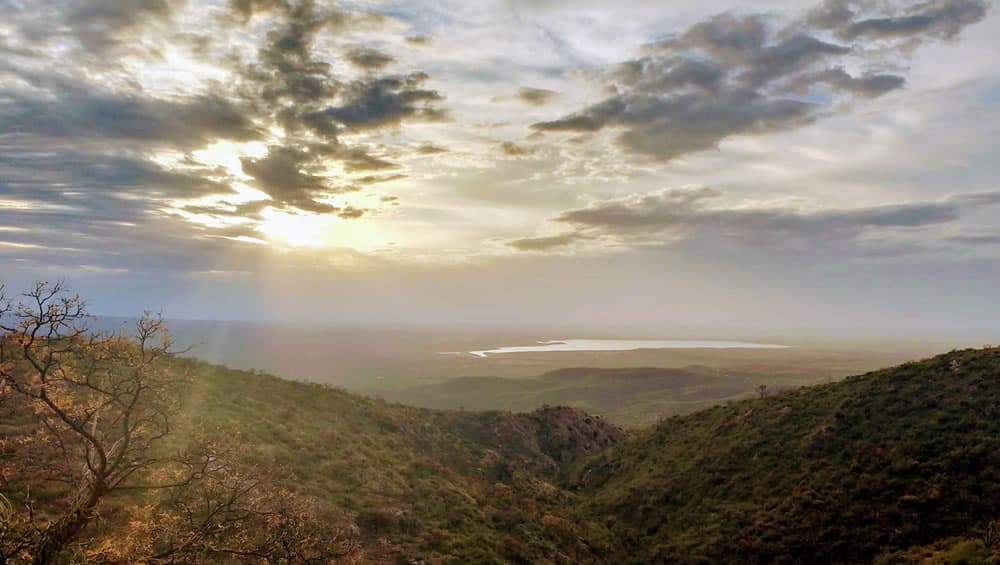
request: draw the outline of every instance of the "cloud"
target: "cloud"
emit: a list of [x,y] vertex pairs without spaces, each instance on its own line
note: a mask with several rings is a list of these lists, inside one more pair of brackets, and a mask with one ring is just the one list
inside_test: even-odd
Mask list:
[[550,90],[530,87],[520,87],[516,95],[518,99],[527,104],[534,106],[542,106],[549,102],[558,95],[558,92]]
[[952,196],[950,200],[962,205],[975,207],[996,205],[1000,204],[1000,191],[981,191],[961,194]]
[[963,245],[1000,247],[1000,234],[983,234],[979,235],[966,235],[954,236],[947,239],[949,241]]
[[293,147],[271,147],[266,156],[260,159],[242,158],[243,172],[254,178],[256,187],[265,192],[277,202],[290,205],[311,212],[324,213],[334,211],[334,206],[319,202],[314,199],[328,189],[325,178],[303,170],[313,165],[315,158],[307,152]]
[[256,138],[261,134],[244,107],[217,94],[206,94],[179,101],[166,100],[136,95],[120,95],[90,90],[81,85],[74,91],[60,91],[49,97],[29,97],[24,94],[13,94],[0,109],[0,129],[6,133],[46,139],[52,139],[120,143],[140,142],[150,146],[195,147],[220,139],[247,140]]
[[243,75],[259,87],[254,96],[273,105],[285,103],[305,104],[326,101],[335,94],[340,86],[332,75],[331,64],[314,57],[314,42],[316,35],[322,31],[342,27],[351,16],[338,10],[320,10],[312,0],[307,0],[294,4],[279,0],[252,0],[235,2],[232,8],[248,22],[250,16],[259,11],[279,13],[281,24],[267,32],[265,40],[258,50],[257,60],[244,66]]
[[892,74],[868,72],[859,76],[848,73],[842,63],[846,58],[866,65],[885,64],[905,50],[900,46],[886,56],[862,43],[838,44],[819,37],[826,29],[837,28],[840,40],[875,41],[876,29],[899,27],[911,38],[950,38],[982,18],[986,8],[973,0],[937,0],[911,7],[911,17],[925,23],[874,24],[874,20],[858,20],[850,2],[829,1],[802,21],[785,27],[776,26],[773,19],[763,15],[722,14],[695,24],[678,35],[646,46],[644,56],[622,63],[606,74],[607,88],[614,93],[602,100],[557,119],[535,123],[531,127],[538,132],[595,132],[607,129],[617,132],[619,144],[630,152],[661,161],[670,161],[688,154],[716,148],[723,140],[740,135],[762,135],[811,124],[823,113],[837,108],[831,103],[843,94],[866,98],[877,97],[902,87],[906,78]]
[[173,17],[174,9],[183,6],[183,1],[173,2],[166,0],[77,0],[68,5],[65,13],[64,22],[84,49],[91,52],[100,53],[122,45],[129,37],[129,33],[151,22],[167,22]]
[[543,236],[524,238],[513,240],[507,243],[512,247],[520,251],[546,251],[557,248],[561,248],[582,240],[589,239],[586,235],[580,232],[572,231],[568,231],[552,236]]
[[234,13],[238,15],[244,22],[248,20],[257,13],[264,13],[282,10],[287,12],[290,8],[290,3],[286,0],[230,0],[230,7]]
[[443,96],[436,91],[419,87],[428,78],[425,73],[415,72],[404,76],[386,76],[370,80],[356,81],[345,87],[344,104],[337,106],[333,106],[319,112],[319,115],[353,130],[373,129],[397,126],[404,120],[415,119],[432,121],[445,119],[446,113],[432,104],[442,100]]
[[405,39],[406,42],[413,45],[422,46],[429,45],[432,41],[432,37],[425,35],[415,35],[411,36],[407,36]]
[[364,47],[356,47],[346,53],[347,60],[358,67],[369,71],[382,69],[395,61],[394,57],[372,48]]
[[449,149],[427,142],[429,143],[423,143],[416,147],[415,151],[419,154],[424,155],[431,155],[436,154],[447,153]]
[[846,39],[868,38],[877,39],[905,39],[921,41],[930,38],[953,39],[966,27],[985,19],[989,5],[981,0],[930,0],[905,8],[901,14],[873,17],[862,17],[858,2],[847,0],[828,0],[809,20],[824,28],[834,30],[839,37]]
[[856,96],[868,98],[874,98],[903,87],[905,83],[905,77],[889,74],[870,73],[857,77],[851,75],[842,68],[838,67],[803,76],[789,86],[789,90],[806,94],[812,85],[823,83],[842,91],[848,92]]
[[[443,117],[442,95],[421,85],[429,76],[421,72],[383,76],[377,72],[392,60],[387,54],[357,43],[357,36],[341,41],[330,33],[372,31],[386,20],[379,14],[307,0],[227,0],[228,10],[195,3],[156,0],[58,0],[30,10],[15,2],[0,32],[0,162],[0,196],[26,205],[18,208],[16,221],[50,226],[53,232],[87,234],[96,220],[143,224],[170,216],[172,225],[186,225],[191,237],[208,237],[208,231],[230,242],[250,239],[267,206],[356,219],[372,211],[359,205],[332,205],[326,200],[334,195],[359,191],[388,177],[375,177],[370,173],[399,169],[384,144],[358,138],[358,132]],[[349,81],[337,76],[331,62],[337,52],[347,52],[349,61],[369,71],[362,80]],[[232,187],[240,172],[272,199],[242,203]],[[178,32],[175,23],[197,17],[216,26],[212,34],[195,37]],[[170,46],[170,74],[163,81],[155,69],[167,62],[165,52],[153,60],[152,50]],[[267,154],[247,157],[245,142],[267,147]],[[204,217],[215,223],[239,223],[243,232],[204,225]],[[213,68],[204,76],[194,60]],[[354,174],[368,175],[368,181],[355,180]],[[116,60],[104,52],[116,49]]]
[[505,141],[499,144],[499,147],[502,153],[511,157],[526,157],[532,155],[537,152],[537,148],[524,146],[515,143],[511,141]]
[[48,203],[70,203],[92,209],[93,214],[98,216],[122,208],[132,209],[154,202],[177,198],[192,198],[231,191],[226,183],[214,179],[207,171],[189,172],[168,169],[147,159],[126,153],[108,153],[62,148],[52,148],[44,152],[14,144],[0,144],[0,194],[21,197],[44,197]]
[[792,241],[808,241],[818,245],[836,241],[857,243],[861,238],[894,230],[912,230],[955,222],[960,219],[962,208],[977,200],[977,194],[961,195],[940,201],[907,203],[855,208],[808,211],[793,207],[758,204],[720,206],[723,193],[711,188],[666,190],[595,202],[588,206],[560,213],[553,222],[573,228],[554,236],[525,238],[508,242],[515,249],[530,251],[547,251],[584,240],[611,240],[635,246],[676,244],[683,241],[704,243],[712,241],[741,245],[782,245]]

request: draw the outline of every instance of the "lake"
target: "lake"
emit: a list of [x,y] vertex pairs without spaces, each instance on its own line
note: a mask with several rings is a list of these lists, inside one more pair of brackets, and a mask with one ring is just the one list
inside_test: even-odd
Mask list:
[[516,346],[507,346],[486,350],[470,351],[466,353],[480,357],[491,355],[509,353],[554,352],[589,351],[628,351],[642,349],[784,349],[788,347],[783,345],[733,341],[705,340],[627,340],[605,339],[570,339],[564,340],[538,342],[534,345]]

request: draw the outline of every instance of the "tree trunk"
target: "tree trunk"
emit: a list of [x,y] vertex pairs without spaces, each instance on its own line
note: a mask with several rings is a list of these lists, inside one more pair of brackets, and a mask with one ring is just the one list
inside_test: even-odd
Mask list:
[[99,486],[89,486],[85,495],[80,497],[79,501],[71,511],[64,515],[47,529],[44,533],[34,552],[32,565],[50,565],[59,555],[78,535],[88,524],[93,517],[95,507],[105,493],[105,489]]

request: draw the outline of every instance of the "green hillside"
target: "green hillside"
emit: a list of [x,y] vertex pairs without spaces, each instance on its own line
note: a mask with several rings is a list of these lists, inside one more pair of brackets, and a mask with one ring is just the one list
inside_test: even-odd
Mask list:
[[[578,514],[608,526],[608,541],[621,561],[636,562],[860,563],[877,559],[906,561],[905,550],[955,536],[967,536],[965,551],[975,556],[976,537],[1000,517],[1000,349],[961,351],[852,378],[838,383],[789,391],[763,399],[732,403],[665,421],[576,469],[572,483],[583,501]],[[917,556],[946,552],[946,548],[916,550]]]
[[269,375],[229,370],[203,363],[193,362],[194,382],[187,416],[194,429],[214,429],[252,439],[249,458],[288,470],[280,479],[288,487],[321,500],[329,510],[347,514],[358,528],[372,559],[447,559],[470,563],[555,556],[565,550],[565,540],[552,534],[541,522],[547,514],[567,505],[571,495],[553,485],[567,465],[622,440],[623,433],[601,419],[568,409],[550,408],[527,414],[442,412],[410,407],[361,397],[328,387],[283,380]]
[[[257,372],[237,371],[189,359],[172,359],[171,370],[191,374],[170,446],[178,448],[205,434],[235,446],[243,463],[265,471],[274,483],[313,502],[330,529],[335,525],[357,542],[352,562],[395,563],[862,563],[994,563],[1000,503],[1000,349],[958,352],[825,385],[781,392],[762,399],[735,401],[686,416],[673,417],[630,436],[604,420],[572,409],[546,407],[530,413],[445,411],[409,407],[355,395],[328,387],[284,380]],[[99,520],[84,532],[80,548],[121,546],[143,531],[140,509],[157,504],[156,495],[115,494],[102,504]],[[0,440],[12,440],[32,430],[31,419],[9,402],[1,404]],[[646,369],[616,375],[657,375]],[[549,379],[580,377],[568,370]],[[686,383],[693,373],[674,374]]]
[[[625,434],[604,420],[567,408],[547,408],[524,414],[493,412],[447,412],[409,407],[359,396],[326,386],[290,381],[257,372],[233,370],[191,359],[172,359],[171,370],[193,376],[183,390],[182,407],[167,450],[181,450],[191,442],[208,436],[216,444],[233,447],[242,463],[319,506],[319,515],[356,538],[361,548],[356,557],[364,562],[444,562],[463,563],[598,560],[582,542],[585,526],[564,520],[558,512],[571,506],[572,494],[555,486],[570,464],[621,441]],[[86,531],[83,547],[124,546],[136,519],[131,510],[158,500],[128,493],[112,495],[100,508],[101,520]],[[0,447],[36,429],[28,415],[11,401],[0,403]],[[14,502],[25,485],[14,483],[0,491]],[[53,499],[61,492],[40,483],[30,485],[32,493],[48,488]]]

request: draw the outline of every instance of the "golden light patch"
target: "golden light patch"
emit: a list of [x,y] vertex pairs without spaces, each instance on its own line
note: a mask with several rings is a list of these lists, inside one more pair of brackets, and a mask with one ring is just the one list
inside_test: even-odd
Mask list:
[[297,248],[349,248],[357,251],[368,252],[382,249],[390,245],[387,235],[373,220],[367,218],[353,219],[345,219],[333,214],[324,214],[294,213],[267,207],[261,214],[262,220],[256,229],[270,242]]

